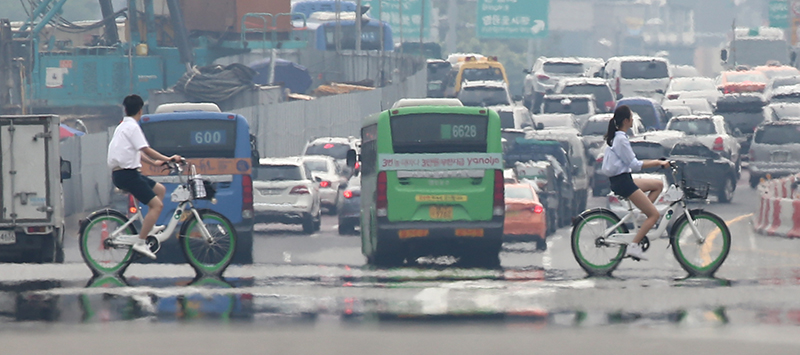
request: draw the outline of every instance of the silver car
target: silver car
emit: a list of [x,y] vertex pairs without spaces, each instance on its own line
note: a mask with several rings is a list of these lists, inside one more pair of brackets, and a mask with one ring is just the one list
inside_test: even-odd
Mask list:
[[311,234],[319,230],[321,223],[319,189],[319,179],[315,180],[308,168],[298,156],[290,158],[264,158],[259,161],[259,165],[254,166],[252,174],[255,223],[302,224],[304,234]]
[[756,129],[750,147],[750,184],[754,189],[758,184],[760,179],[769,177],[773,178],[797,173],[800,169],[800,121],[779,121],[765,123]]
[[594,95],[578,95],[554,94],[552,95],[546,95],[543,100],[541,107],[540,112],[544,114],[559,113],[569,113],[574,115],[579,125],[579,126],[586,122],[588,118],[598,113],[596,106]]
[[661,104],[666,107],[669,100],[674,100],[692,98],[700,98],[705,99],[712,104],[716,104],[717,101],[723,94],[718,90],[714,80],[710,78],[702,77],[677,77],[672,79],[666,93],[664,102]]
[[340,188],[347,181],[341,168],[332,157],[328,156],[315,155],[307,155],[302,157],[302,161],[310,170],[314,178],[319,180],[319,193],[322,206],[327,209],[329,214],[335,214],[338,204],[338,199],[341,194]]

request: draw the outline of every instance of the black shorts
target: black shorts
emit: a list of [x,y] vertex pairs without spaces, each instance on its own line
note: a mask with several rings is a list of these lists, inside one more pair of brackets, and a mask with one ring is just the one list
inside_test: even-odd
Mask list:
[[631,173],[623,173],[609,178],[611,191],[615,194],[624,198],[627,198],[640,188],[633,181]]
[[153,187],[157,184],[154,180],[142,175],[137,169],[123,169],[123,170],[112,171],[112,180],[115,186],[130,193],[139,201],[145,204],[149,203],[156,195],[153,190]]

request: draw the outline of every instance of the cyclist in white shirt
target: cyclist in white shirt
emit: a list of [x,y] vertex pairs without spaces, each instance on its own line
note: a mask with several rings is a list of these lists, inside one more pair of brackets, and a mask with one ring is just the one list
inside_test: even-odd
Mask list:
[[177,155],[166,157],[150,147],[139,125],[139,121],[142,115],[143,99],[137,95],[128,95],[123,102],[126,116],[115,130],[108,148],[107,164],[112,171],[112,179],[115,186],[130,193],[139,201],[146,204],[149,209],[142,223],[141,231],[138,236],[120,236],[117,241],[124,244],[130,244],[133,250],[153,259],[157,257],[144,242],[150,232],[157,233],[162,230],[164,226],[153,228],[163,208],[163,200],[166,190],[164,186],[141,174],[141,158],[143,157],[152,164],[158,166],[169,160],[178,161],[182,158]]
[[632,242],[626,247],[626,255],[645,260],[644,253],[639,243],[658,220],[659,214],[653,203],[663,189],[663,183],[656,179],[632,179],[631,172],[647,168],[659,166],[665,168],[669,166],[669,162],[658,160],[647,160],[641,161],[637,159],[632,149],[626,133],[633,125],[632,113],[629,107],[623,105],[616,108],[613,117],[609,122],[608,130],[604,138],[608,146],[605,151],[601,172],[609,177],[611,190],[617,195],[629,200],[644,213],[647,217]]

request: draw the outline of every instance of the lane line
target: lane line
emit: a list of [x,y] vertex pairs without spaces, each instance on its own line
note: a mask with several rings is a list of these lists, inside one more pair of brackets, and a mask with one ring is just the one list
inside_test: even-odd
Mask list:
[[[713,242],[720,233],[721,229],[716,229],[712,231],[706,239],[706,241],[701,248],[701,257],[705,263],[704,266],[709,265],[712,261],[710,256],[710,252],[712,248]],[[728,221],[725,221],[725,224],[730,227],[730,226],[739,222],[754,215],[754,213],[750,213],[736,217]]]

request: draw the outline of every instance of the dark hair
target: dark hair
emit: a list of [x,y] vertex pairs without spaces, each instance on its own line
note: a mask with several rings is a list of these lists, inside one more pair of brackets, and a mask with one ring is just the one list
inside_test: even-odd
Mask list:
[[133,94],[128,96],[123,100],[123,104],[126,116],[132,116],[140,112],[144,105],[143,99],[138,95]]
[[613,116],[609,121],[607,132],[604,138],[608,146],[612,146],[616,131],[620,128],[625,120],[632,117],[632,113],[630,108],[625,105],[621,105],[616,108],[614,112]]

